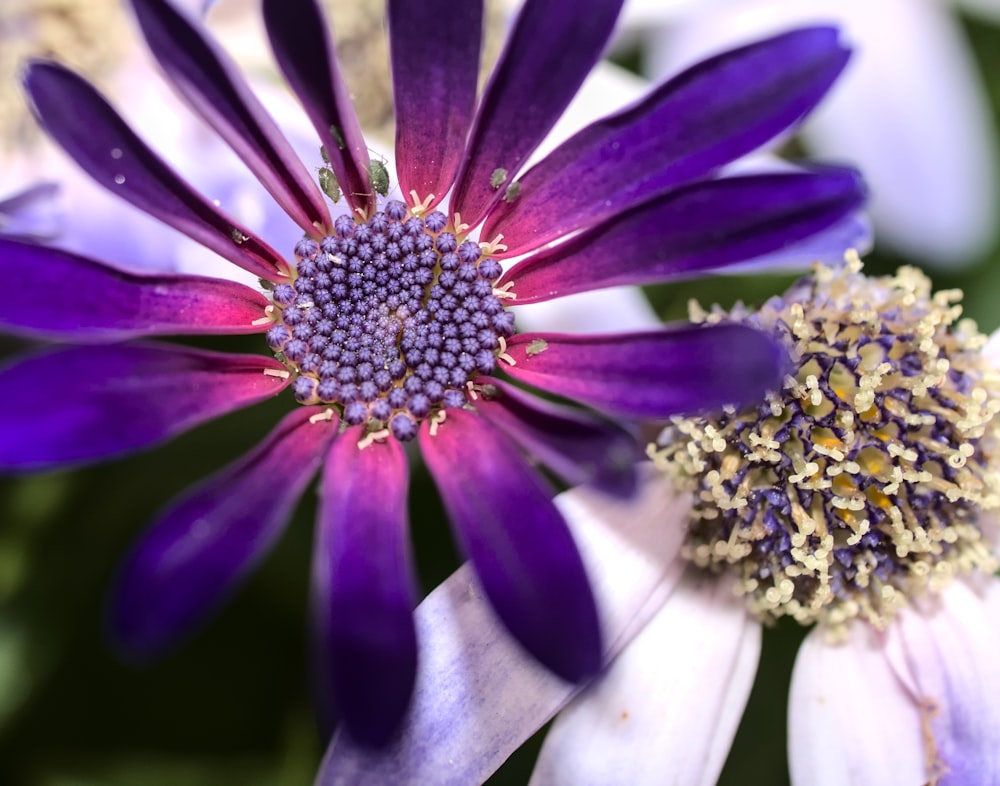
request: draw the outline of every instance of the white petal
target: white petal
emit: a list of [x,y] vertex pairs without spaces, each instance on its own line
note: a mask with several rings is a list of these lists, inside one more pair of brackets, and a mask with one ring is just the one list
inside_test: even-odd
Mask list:
[[981,596],[960,580],[940,592],[932,609],[924,612],[916,608],[905,608],[887,631],[887,650],[900,678],[918,698],[928,731],[928,756],[937,760],[944,775],[940,782],[942,786],[1000,783],[1000,662],[997,657],[1000,647],[1000,593],[993,591]]
[[885,656],[880,637],[867,624],[854,624],[847,642],[836,644],[828,642],[823,628],[814,628],[805,639],[797,656],[791,680],[788,719],[789,763],[792,783],[796,786],[884,786],[888,784],[908,784],[915,786],[925,783],[923,752],[919,713],[909,694],[899,682]]
[[[339,733],[331,743],[316,781],[323,786],[342,783],[346,786],[426,784],[465,786],[481,782],[577,693],[578,687],[557,679],[525,654],[494,616],[467,564],[429,595],[415,611],[420,654],[414,698],[399,741],[376,755],[354,747]],[[566,516],[582,554],[595,591],[609,655],[617,654],[661,606],[678,580],[683,567],[676,556],[688,511],[658,472],[645,465],[641,493],[629,503],[611,500],[580,488],[557,496],[557,504]]]
[[654,57],[658,71],[683,61],[801,23],[838,22],[846,28],[846,37],[857,49],[846,73],[804,127],[807,138],[822,155],[857,165],[872,186],[872,210],[880,239],[905,253],[932,264],[955,266],[968,262],[986,250],[993,239],[998,208],[996,164],[986,100],[979,77],[959,27],[940,0],[814,0],[803,2],[738,2],[732,12],[702,16],[663,41]]
[[662,609],[616,660],[607,674],[573,701],[557,718],[545,740],[530,786],[601,786],[605,784],[709,786],[715,783],[724,764],[754,680],[760,649],[760,626],[733,595],[730,582],[711,577],[686,575]]

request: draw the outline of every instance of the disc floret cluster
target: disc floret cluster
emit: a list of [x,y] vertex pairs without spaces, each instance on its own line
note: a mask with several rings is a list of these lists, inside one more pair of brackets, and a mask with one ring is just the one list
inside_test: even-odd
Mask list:
[[970,319],[960,319],[959,291],[931,293],[929,280],[915,268],[903,268],[893,277],[865,278],[855,255],[841,270],[820,267],[785,295],[767,302],[758,313],[695,310],[695,318],[709,323],[736,319],[771,329],[783,336],[795,357],[797,371],[761,406],[712,418],[676,418],[650,452],[654,459],[696,496],[684,556],[702,568],[733,571],[752,611],[765,620],[787,615],[805,624],[820,620],[835,627],[857,616],[881,627],[907,598],[942,588],[957,573],[996,570],[997,563],[980,531],[977,514],[1000,505],[1000,477],[997,473],[996,415],[1000,408],[1000,377],[981,352],[986,340]]
[[423,217],[413,214],[403,202],[392,200],[363,223],[342,215],[334,222],[334,232],[318,241],[305,237],[296,247],[293,280],[272,287],[274,325],[265,333],[269,346],[296,375],[291,388],[299,403],[334,405],[347,425],[365,425],[374,437],[390,435],[407,442],[417,435],[419,422],[447,407],[463,407],[473,376],[492,374],[508,338],[514,334],[514,322],[493,285],[502,272],[499,262],[484,253],[478,242],[458,236],[442,212],[435,211]]

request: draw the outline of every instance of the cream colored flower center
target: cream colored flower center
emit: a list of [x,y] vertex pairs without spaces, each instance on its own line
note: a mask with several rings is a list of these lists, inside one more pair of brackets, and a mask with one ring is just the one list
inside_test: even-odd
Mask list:
[[1000,376],[980,352],[986,340],[971,320],[961,319],[960,291],[930,292],[930,281],[914,268],[902,268],[894,277],[866,278],[855,254],[842,269],[821,268],[752,316],[742,310],[693,314],[699,322],[738,320],[779,332],[789,345],[797,370],[757,409],[710,418],[676,418],[650,450],[653,460],[694,495],[692,518],[683,554],[700,568],[733,571],[752,611],[763,619],[788,615],[803,623],[821,621],[835,626],[859,616],[881,627],[906,597],[940,588],[957,572],[996,571],[997,564],[977,526],[978,512],[1000,506],[1000,477],[997,472],[997,413],[1000,409]]

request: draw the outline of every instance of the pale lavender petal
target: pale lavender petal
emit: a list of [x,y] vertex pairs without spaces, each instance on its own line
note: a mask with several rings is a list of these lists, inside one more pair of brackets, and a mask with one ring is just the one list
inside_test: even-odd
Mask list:
[[111,634],[117,645],[130,657],[146,658],[158,655],[214,612],[269,552],[278,539],[302,493],[319,466],[327,444],[336,434],[336,420],[313,418],[323,410],[317,407],[295,409],[250,453],[211,477],[172,504],[137,541],[123,565],[113,590],[109,619]]
[[695,179],[751,151],[800,120],[816,105],[842,70],[850,55],[833,27],[813,27],[794,31],[707,59],[664,84],[640,102],[579,132],[519,179],[521,190],[516,199],[499,203],[485,221],[481,235],[487,239],[502,234],[510,256],[520,255],[581,227],[593,225],[673,187]]
[[[414,697],[400,736],[377,755],[354,745],[343,733],[334,737],[316,781],[319,786],[381,786],[385,784],[422,783],[451,786],[483,783],[518,747],[570,700],[577,688],[557,678],[528,656],[509,636],[484,597],[469,564],[464,566],[420,603],[415,615],[421,649]],[[662,605],[681,576],[683,563],[676,559],[688,510],[657,471],[647,464],[638,496],[627,502],[579,488],[555,498],[581,549],[598,601],[608,658],[620,651]]]
[[192,22],[165,0],[132,0],[140,26],[150,48],[176,89],[234,150],[286,212],[306,233],[315,234],[318,228],[330,227],[330,216],[319,188],[228,56]]
[[741,176],[693,183],[632,208],[561,243],[532,255],[506,272],[500,283],[512,280],[517,303],[529,303],[594,289],[624,284],[641,285],[693,277],[782,251],[834,226],[861,206],[867,194],[860,176],[853,170],[829,169],[820,171]]
[[288,384],[288,371],[273,358],[251,355],[231,355],[149,342],[142,343],[51,349],[20,359],[0,371],[0,469],[31,471],[89,462],[114,457],[153,445],[201,423],[276,395]]
[[925,728],[925,756],[939,767],[925,777],[941,773],[940,786],[1000,783],[1000,702],[1000,661],[996,658],[1000,648],[1000,595],[995,590],[996,578],[992,578],[993,591],[981,596],[964,583],[956,581],[923,605],[903,608],[887,631],[886,650],[899,679],[908,687]]
[[393,79],[394,111],[396,122],[396,169],[402,194],[409,199],[411,190],[416,192],[418,203],[433,194],[432,206],[444,198],[454,181],[462,156],[475,105],[483,16],[483,0],[436,0],[432,2],[415,3],[410,0],[389,0],[388,17]]
[[[531,153],[558,119],[599,57],[610,35],[622,4],[622,0],[579,0],[569,3],[559,0],[525,0],[481,101],[469,141],[466,160],[459,175],[452,201],[452,212],[460,212],[463,222],[475,226],[502,196]],[[493,185],[499,178],[498,170],[505,172],[506,182]]]
[[143,275],[121,271],[90,259],[57,249],[0,238],[0,274],[17,281],[20,291],[33,293],[31,297],[9,297],[0,302],[0,327],[22,335],[76,341],[109,341],[158,334],[206,334],[262,332],[274,323],[264,315],[270,301],[257,291],[231,281],[179,275]]
[[476,410],[501,431],[507,434],[529,455],[537,459],[571,485],[591,484],[597,489],[616,496],[627,497],[634,493],[636,485],[635,464],[643,458],[636,437],[610,421],[604,420],[586,411],[546,401],[499,380],[486,378],[475,381],[484,388],[475,405]]
[[602,643],[595,604],[579,552],[543,481],[501,432],[473,413],[449,408],[446,419],[432,436],[426,422],[419,433],[421,452],[439,490],[461,548],[472,561],[484,591],[501,620],[528,651],[560,677],[576,681],[592,676],[600,666]]
[[96,182],[132,204],[187,235],[231,262],[266,280],[277,281],[287,277],[287,265],[279,254],[248,230],[235,222],[198,194],[137,136],[99,93],[78,75],[57,64],[35,61],[28,66],[23,77],[34,113],[44,128]]
[[41,182],[0,200],[0,235],[33,240],[52,239],[60,233],[59,211],[55,208],[55,198],[60,186],[53,182]]
[[628,334],[581,336],[542,333],[517,335],[507,344],[507,353],[515,362],[503,368],[512,378],[554,394],[579,401],[612,414],[644,418],[664,418],[674,414],[702,412],[720,408],[726,404],[743,405],[762,399],[766,391],[778,388],[788,362],[786,353],[770,335],[739,325],[729,324],[708,326],[674,326],[662,330]]
[[331,447],[324,469],[313,559],[312,597],[317,671],[320,682],[320,702],[326,705],[325,714],[340,717],[348,734],[361,745],[383,746],[399,725],[409,703],[417,667],[417,644],[412,612],[416,604],[415,583],[409,550],[407,505],[408,467],[405,453],[399,441],[392,439],[358,448],[364,429],[360,426],[346,431]]
[[268,36],[276,59],[287,81],[298,97],[317,132],[347,202],[354,209],[370,212],[376,202],[368,171],[369,156],[357,116],[337,62],[333,42],[328,32],[328,23],[314,0],[263,0],[263,12]]
[[515,315],[517,324],[522,331],[565,332],[584,334],[648,330],[662,326],[662,321],[640,288],[624,286],[582,293],[520,307],[515,302],[511,310]]
[[[831,641],[825,628],[815,627],[805,639],[798,652],[791,680],[788,717],[789,764],[792,782],[798,786],[884,786],[888,784],[925,784],[928,779],[924,766],[924,751],[919,712],[913,698],[898,679],[885,656],[883,637],[863,622],[852,626],[847,641]],[[837,738],[836,755],[831,755],[831,733]]]
[[688,573],[659,611],[594,684],[582,692],[557,717],[544,742],[530,784],[534,786],[628,784],[632,786],[661,786],[667,772],[671,782],[688,786],[714,786],[722,770],[754,680],[760,649],[760,624],[749,617],[729,582]]

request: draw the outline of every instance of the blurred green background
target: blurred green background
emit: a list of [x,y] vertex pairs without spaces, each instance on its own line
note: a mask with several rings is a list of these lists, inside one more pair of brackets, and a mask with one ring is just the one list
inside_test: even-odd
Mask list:
[[[306,668],[306,601],[315,495],[308,490],[279,546],[243,588],[211,623],[163,661],[142,667],[123,664],[109,651],[101,629],[105,594],[119,557],[157,510],[188,485],[234,459],[259,440],[289,406],[286,396],[198,428],[154,451],[97,467],[33,477],[0,479],[0,784],[7,786],[293,786],[310,783],[323,749],[313,724]],[[751,700],[722,778],[724,784],[762,783],[787,784],[785,729],[787,684],[795,649],[805,631],[790,623],[766,631],[761,666]],[[411,515],[414,544],[425,592],[441,581],[458,565],[439,504],[426,473],[417,468],[412,480]],[[689,298],[729,305],[738,297],[753,304],[786,288],[791,277],[760,276],[718,279],[647,290],[650,298],[664,318],[683,318]],[[988,332],[1000,325],[1000,248],[960,274],[932,274],[937,287],[966,289],[965,310]],[[1000,129],[1000,29],[965,18],[963,23],[987,82],[996,125]],[[525,784],[539,740],[537,736],[492,779],[493,784]],[[190,342],[233,351],[259,352],[258,337]],[[889,272],[905,261],[878,249],[865,259],[868,272]],[[2,339],[0,349],[5,357],[24,345]]]

